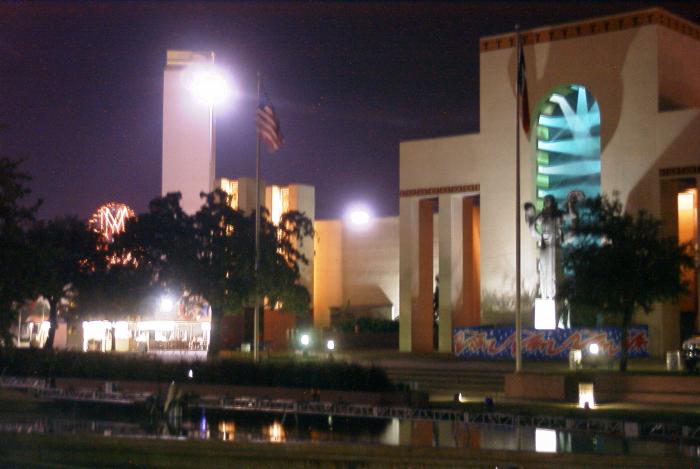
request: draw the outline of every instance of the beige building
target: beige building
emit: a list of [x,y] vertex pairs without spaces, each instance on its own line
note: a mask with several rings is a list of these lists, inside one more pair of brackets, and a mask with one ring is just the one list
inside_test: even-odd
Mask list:
[[[569,154],[591,162],[580,179],[568,179],[574,189],[579,182],[594,192],[597,183],[603,193],[617,192],[628,210],[645,209],[664,220],[667,232],[698,244],[697,200],[700,170],[700,27],[660,9],[648,10],[528,31],[523,35],[531,120],[531,134],[520,133],[522,202],[539,200],[548,192],[562,196],[567,183],[550,165]],[[452,327],[469,325],[514,323],[515,262],[515,221],[516,35],[511,33],[480,40],[480,132],[473,134],[400,143],[400,349],[406,351],[432,350],[432,329],[427,327],[432,316],[433,238],[438,235],[440,318],[439,349],[452,351]],[[697,322],[697,291],[684,305],[659,305],[650,316],[636,318],[649,326],[650,352],[657,356],[680,345],[680,310],[685,307]],[[521,227],[523,293],[533,294],[537,283],[535,244],[524,221]],[[568,147],[552,147],[557,135],[574,120],[578,122],[567,134]],[[433,222],[434,204],[438,204],[438,220]],[[525,323],[533,321],[528,308]],[[599,153],[599,163],[591,156]]]
[[207,55],[188,51],[168,50],[166,67],[164,73],[162,187],[162,195],[172,192],[182,192],[181,206],[185,212],[191,214],[196,212],[202,205],[201,192],[210,192],[214,189],[215,163],[214,117],[212,107],[198,99],[193,89],[197,68],[211,66],[214,61],[213,52]]

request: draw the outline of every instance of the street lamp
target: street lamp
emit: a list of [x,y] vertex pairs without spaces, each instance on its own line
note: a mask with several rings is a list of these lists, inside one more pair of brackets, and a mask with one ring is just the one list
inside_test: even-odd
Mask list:
[[167,296],[163,296],[160,298],[159,309],[161,313],[167,313],[171,312],[174,306],[174,302],[173,299]]
[[237,97],[236,89],[231,85],[225,76],[219,69],[212,67],[197,68],[193,71],[189,87],[190,91],[195,99],[204,104],[211,107],[231,101]]
[[369,209],[362,205],[352,205],[346,213],[346,220],[353,229],[358,229],[360,230],[368,228],[370,224],[372,219],[372,215]]

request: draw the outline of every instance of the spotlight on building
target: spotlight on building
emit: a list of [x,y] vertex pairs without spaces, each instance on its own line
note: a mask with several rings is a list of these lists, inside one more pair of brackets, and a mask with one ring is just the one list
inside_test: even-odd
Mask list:
[[174,302],[172,298],[167,296],[163,296],[160,298],[159,309],[161,313],[168,313],[172,311],[174,307]]

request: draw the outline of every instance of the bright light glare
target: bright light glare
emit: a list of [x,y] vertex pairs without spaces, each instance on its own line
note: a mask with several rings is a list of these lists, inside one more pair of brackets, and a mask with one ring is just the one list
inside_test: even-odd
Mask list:
[[164,313],[171,312],[174,306],[174,302],[171,297],[163,296],[160,300],[160,304],[159,306],[160,312]]
[[596,343],[591,343],[589,346],[589,350],[590,354],[594,355],[598,355],[599,351],[599,345]]
[[352,224],[358,226],[363,226],[368,224],[370,219],[369,213],[367,211],[360,209],[356,209],[351,211],[349,217]]
[[595,405],[594,392],[594,387],[593,383],[579,383],[579,408],[586,408],[587,406],[592,409]]
[[556,430],[548,429],[536,428],[535,433],[535,440],[536,452],[557,453],[557,435]]
[[308,334],[304,334],[300,336],[300,341],[303,346],[308,346],[310,343],[310,337]]
[[328,350],[332,351],[333,350],[335,349],[335,344],[334,340],[330,339],[331,340],[328,340],[326,345]]
[[236,94],[223,75],[215,70],[211,69],[199,70],[194,74],[191,84],[191,91],[196,99],[204,104],[211,106],[219,105],[236,96],[231,96]]

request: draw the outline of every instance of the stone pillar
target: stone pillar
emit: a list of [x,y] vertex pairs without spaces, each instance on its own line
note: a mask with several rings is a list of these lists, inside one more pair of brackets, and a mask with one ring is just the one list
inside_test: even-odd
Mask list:
[[418,228],[419,224],[418,209],[418,198],[400,198],[399,233],[400,250],[399,261],[399,295],[400,299],[399,320],[399,351],[404,352],[412,351],[413,304],[418,288]]
[[462,250],[463,246],[462,221],[462,197],[449,194],[439,196],[439,307],[439,352],[452,353],[453,326],[454,318],[460,316],[462,311],[464,294],[463,285],[463,255]]
[[399,345],[400,351],[414,351],[429,352],[433,350],[433,315],[432,311],[433,281],[433,198],[425,200],[401,198],[400,205],[400,324]]
[[695,194],[695,213],[696,217],[695,224],[695,262],[695,275],[696,273],[695,279],[696,301],[695,305],[696,309],[696,330],[700,330],[700,175],[695,180],[696,193]]
[[433,219],[434,199],[424,199],[419,202],[419,214],[418,291],[414,301],[412,327],[412,350],[420,352],[433,352],[433,229]]
[[465,326],[476,326],[481,324],[480,271],[480,209],[478,197],[464,197],[463,202],[463,268],[464,272],[463,281],[463,287],[464,297],[462,313],[459,317],[459,321],[455,321],[454,327]]

